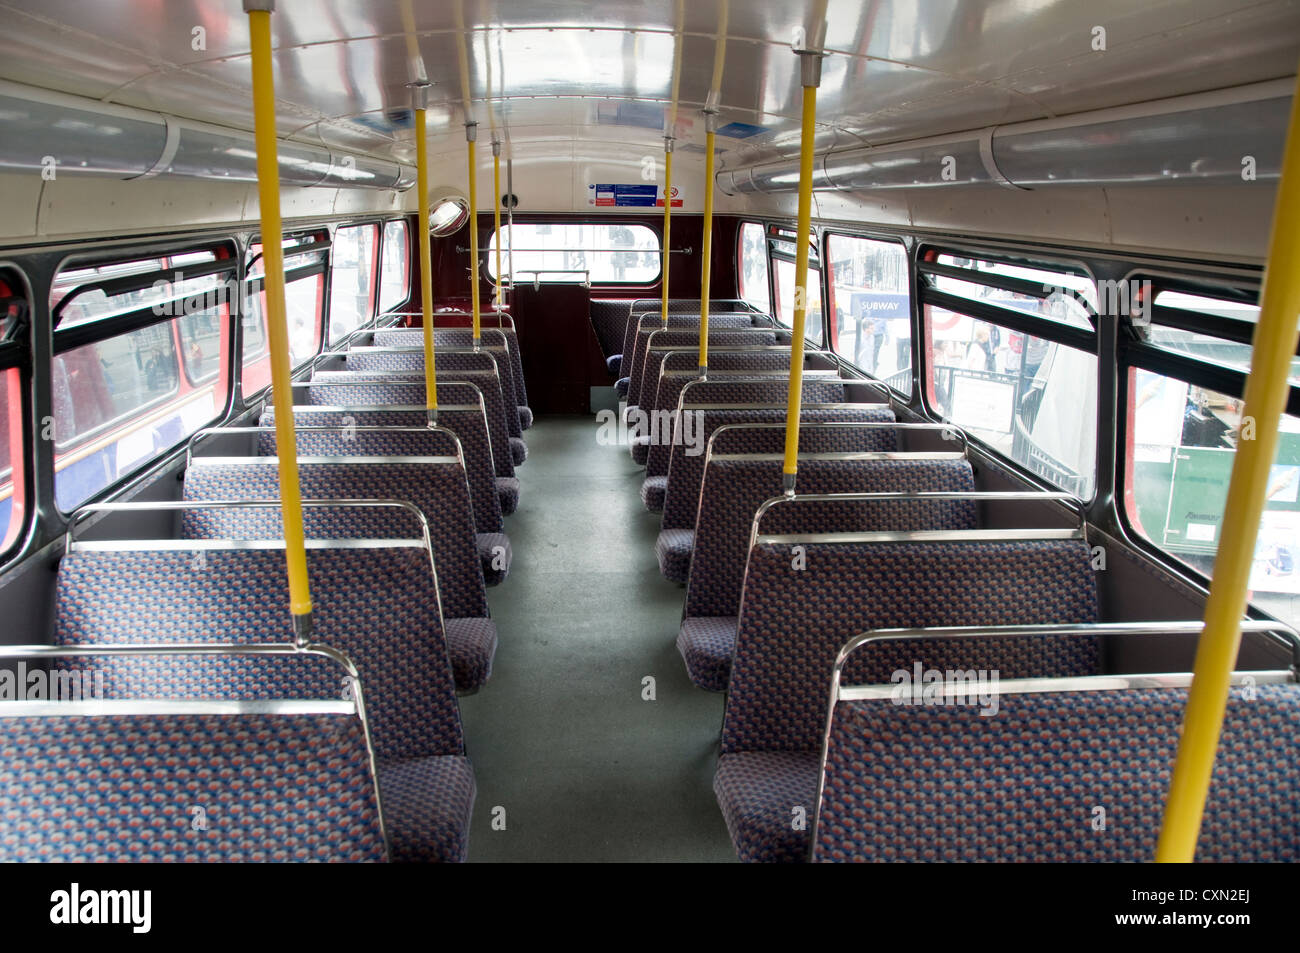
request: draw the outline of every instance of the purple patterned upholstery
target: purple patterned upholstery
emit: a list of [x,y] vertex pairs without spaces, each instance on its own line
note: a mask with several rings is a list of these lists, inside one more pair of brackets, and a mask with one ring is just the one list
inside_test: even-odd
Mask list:
[[509,537],[503,533],[477,533],[476,538],[476,546],[486,585],[490,587],[498,585],[507,578],[512,562],[513,554]]
[[500,506],[504,515],[511,515],[517,511],[520,497],[520,484],[517,477],[496,477],[495,482]]
[[[748,404],[785,406],[788,399],[789,384],[787,377],[773,376],[740,379],[694,380],[683,387],[679,397],[679,405],[731,405]],[[841,403],[845,401],[844,382],[839,379],[805,377],[802,382],[802,400],[804,404],[827,403]],[[665,444],[661,442],[651,448],[646,466],[647,477],[669,474],[671,464],[680,455],[673,450],[678,438],[674,433],[672,442]],[[878,409],[886,405],[875,405]]]
[[459,692],[473,692],[485,685],[490,678],[495,654],[498,644],[498,632],[495,622],[491,618],[475,617],[471,618],[448,618],[444,620],[445,635],[456,686]]
[[697,616],[684,619],[680,626],[676,646],[685,663],[689,677],[696,686],[708,691],[724,692],[727,688],[739,619],[734,616]]
[[[621,358],[619,352],[630,313],[631,299],[591,299],[589,305],[589,317],[599,345],[608,365],[616,358]],[[609,368],[611,373],[617,372],[617,363]]]
[[[333,406],[346,405],[425,405],[425,388],[422,380],[408,379],[406,375],[375,372],[318,372],[307,386],[310,404]],[[509,435],[499,388],[495,375],[486,372],[445,369],[439,364],[438,371],[439,403],[443,402],[442,392],[444,383],[467,383],[477,386],[483,397],[496,476],[515,476],[508,440]],[[452,403],[466,403],[463,399]]]
[[469,759],[461,757],[443,757],[381,763],[377,770],[385,818],[392,841],[392,861],[397,862],[433,862],[458,863],[467,860],[470,822],[476,791],[474,772]]
[[[706,453],[692,455],[685,453],[685,446],[671,447],[662,528],[695,528]],[[786,415],[783,397],[779,405],[766,408],[726,408],[698,411],[696,426],[706,447],[713,434],[725,424],[784,422]],[[832,407],[814,407],[808,389],[812,382],[806,382],[800,418],[803,422],[833,421],[894,422],[894,414],[890,407],[881,404],[839,405]],[[806,448],[821,446],[817,429],[800,432],[800,452],[814,452]],[[894,431],[881,428],[873,432],[882,443],[873,449],[894,449]]]
[[509,443],[513,464],[517,467],[522,465],[527,460],[528,454],[527,444],[520,438],[511,436],[509,439]]
[[520,426],[522,430],[530,430],[534,423],[534,416],[530,407],[526,406],[518,406],[517,410],[520,422]]
[[[676,350],[685,345],[659,344],[659,337],[674,338],[679,332],[657,336],[653,345],[649,347],[645,355],[639,405],[643,410],[674,409],[683,383],[676,376],[698,377],[698,338],[686,343],[691,347],[689,351]],[[746,350],[715,350],[714,334],[710,333],[709,370],[711,374],[729,371],[751,371],[756,374],[779,374],[788,379],[790,353],[788,348],[768,347],[746,347],[747,341],[742,340],[739,345]],[[671,363],[672,383],[661,398],[659,392],[664,384],[664,373]]]
[[[464,470],[458,463],[389,462],[377,463],[300,463],[298,472],[303,499],[395,499],[413,503],[424,513],[429,525],[444,617],[487,617],[487,603]],[[237,463],[207,464],[198,457],[185,475],[184,500],[225,501],[279,499],[279,469],[266,458]],[[181,530],[186,538],[227,539],[283,539],[279,508],[217,508],[184,511]],[[393,508],[358,507],[352,508],[305,508],[304,530],[309,538],[382,538],[390,532]]]
[[640,490],[640,498],[647,510],[654,512],[662,512],[667,488],[667,475],[648,477],[644,479]]
[[655,552],[661,573],[670,581],[685,584],[689,574],[694,534],[693,530],[677,529],[660,531],[656,541]]
[[[712,460],[706,469],[693,552],[686,555],[687,565],[698,565],[689,574],[685,616],[676,642],[693,683],[709,691],[725,691],[729,677],[752,522],[761,503],[782,493],[782,460]],[[898,491],[927,491],[974,492],[973,472],[967,460],[799,460],[799,490],[808,494]],[[842,516],[843,504],[809,502],[780,506],[783,533],[973,529],[977,523],[977,510],[972,500],[952,501],[859,503],[848,522],[833,522],[834,516]],[[696,617],[722,617],[727,627],[690,625]],[[881,431],[865,428],[847,429],[865,444]],[[827,428],[820,435],[833,437],[838,433]],[[782,435],[782,430],[753,432]]]
[[[382,861],[386,859],[367,747],[359,719],[349,714],[172,714],[34,717],[0,716],[0,862],[185,862]],[[195,807],[203,809],[208,830],[194,830]]]
[[[505,408],[517,407],[516,389],[508,349],[500,336],[501,332],[485,328],[482,348],[477,353],[471,350],[471,333],[467,328],[465,345],[453,345],[439,339],[436,344],[435,366],[437,370],[476,370],[497,372]],[[380,371],[408,371],[422,378],[424,369],[424,353],[418,338],[412,338],[408,344],[391,346],[401,350],[356,348],[341,354],[345,370],[361,373]],[[497,343],[490,343],[488,334],[495,334]],[[437,332],[441,335],[449,332]]]
[[[638,328],[649,327],[652,321],[662,327],[662,301],[647,299],[637,299],[630,303],[628,313],[621,330],[623,340],[620,352],[624,360],[618,371],[619,376],[624,377],[630,375],[632,354]],[[669,298],[668,306],[670,327],[684,327],[698,324],[699,299],[673,299]],[[735,307],[735,301],[710,301],[711,322],[715,307],[721,313],[737,313],[723,310]],[[753,318],[754,323],[771,322],[770,317],[754,313]]]
[[[738,788],[728,780],[740,769],[723,763],[739,753],[782,751],[817,753],[825,723],[827,688],[837,651],[850,637],[869,629],[949,626],[1095,622],[1098,615],[1097,593],[1089,546],[1082,539],[989,542],[803,543],[798,570],[790,544],[760,543],[750,548],[723,724],[720,762],[714,786],[725,816],[735,812]],[[921,662],[927,667],[996,670],[1002,678],[1096,675],[1100,653],[1094,637],[1025,636],[998,640],[916,640],[857,653],[844,668],[849,683],[888,683],[893,672]],[[778,826],[729,826],[740,856],[806,857],[808,834],[785,823]]]
[[[653,388],[657,386],[658,367],[651,376],[647,369],[649,349],[659,347],[698,345],[699,337],[698,327],[672,328],[665,330],[661,324],[638,333],[633,359],[628,398],[629,405],[638,405],[653,399]],[[769,328],[757,328],[753,326],[753,316],[748,314],[719,314],[710,317],[709,343],[720,347],[761,346],[776,346],[776,330]]]
[[[1154,854],[1187,697],[1186,688],[1002,695],[996,717],[981,717],[976,706],[899,706],[888,702],[840,702],[834,710],[823,802],[812,859],[825,862],[903,861],[1150,862]],[[1260,686],[1253,701],[1231,691],[1196,851],[1197,861],[1229,863],[1300,862],[1300,690],[1293,686]],[[1105,810],[1105,830],[1094,829],[1097,806]]]
[[[481,340],[483,344],[491,346],[505,346],[514,387],[516,402],[521,412],[528,410],[526,388],[517,334],[513,328],[496,328],[482,327]],[[374,346],[389,347],[423,346],[423,333],[421,328],[409,329],[390,329],[377,331],[374,336]],[[434,328],[435,347],[472,347],[472,328]]]
[[721,756],[714,779],[714,790],[740,861],[750,863],[798,863],[807,859],[808,835],[815,807],[819,767],[819,753],[804,751],[747,751]]
[[[379,549],[310,548],[306,551],[313,596],[314,639],[349,655],[360,674],[377,757],[388,759],[464,754],[461,721],[426,550],[415,546]],[[253,643],[291,640],[287,615],[288,594],[284,550],[214,549],[194,550],[71,551],[61,560],[56,583],[55,642],[60,645],[193,642]],[[342,688],[337,664],[324,659],[291,657],[171,656],[82,656],[61,660],[61,668],[104,672],[105,694],[116,698],[189,697],[250,699],[337,697]]]
[[[479,533],[498,533],[503,527],[501,504],[495,487],[493,464],[485,417],[481,409],[453,410],[453,404],[446,404],[439,409],[438,424],[453,432],[459,441],[469,483],[476,528]],[[422,405],[411,409],[344,408],[340,410],[322,410],[296,409],[294,415],[295,427],[333,427],[343,431],[351,426],[424,427],[428,416]],[[260,421],[260,426],[272,426],[274,421],[273,409],[268,407]],[[301,439],[309,435],[298,431],[299,454],[316,453],[305,449]],[[469,391],[472,385],[450,385]],[[474,403],[480,402],[480,396],[474,388]],[[369,451],[353,450],[353,454]]]

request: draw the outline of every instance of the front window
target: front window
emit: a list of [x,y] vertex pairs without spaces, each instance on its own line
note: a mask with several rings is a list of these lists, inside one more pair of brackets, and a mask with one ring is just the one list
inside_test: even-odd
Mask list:
[[[661,275],[661,247],[658,235],[646,225],[617,223],[515,223],[512,230],[503,228],[501,233],[503,268],[507,266],[513,248],[513,271],[517,282],[587,282],[598,285],[621,284],[651,284]],[[495,252],[497,237],[494,233],[488,244],[488,276],[497,281]]]

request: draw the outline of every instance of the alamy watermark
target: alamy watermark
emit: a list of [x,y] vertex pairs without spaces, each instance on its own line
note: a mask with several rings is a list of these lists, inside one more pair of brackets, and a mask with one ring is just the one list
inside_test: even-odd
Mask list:
[[[1148,279],[1139,280],[1135,279],[1124,280],[1104,279],[1096,282],[1097,295],[1096,306],[1098,313],[1128,316],[1135,326],[1147,326],[1151,323],[1152,291],[1152,281]],[[1093,303],[1083,294],[1077,290],[1046,282],[1043,286],[1049,307],[1059,301],[1073,300],[1087,309]]]
[[70,702],[104,699],[104,671],[76,671],[64,670],[48,671],[42,668],[29,669],[26,662],[19,661],[13,670],[0,668],[0,701],[51,701]]
[[635,442],[656,446],[685,446],[686,456],[700,456],[704,451],[704,434],[702,413],[694,411],[658,410],[648,412],[636,407],[629,414],[626,403],[621,402],[617,411],[605,408],[595,415],[598,425],[597,442],[600,446],[614,445],[625,446]]
[[999,671],[977,670],[927,669],[918,660],[912,670],[900,669],[892,673],[890,680],[894,686],[890,696],[896,706],[956,706],[978,707],[980,716],[985,717],[996,715],[999,709],[999,696],[997,692]]

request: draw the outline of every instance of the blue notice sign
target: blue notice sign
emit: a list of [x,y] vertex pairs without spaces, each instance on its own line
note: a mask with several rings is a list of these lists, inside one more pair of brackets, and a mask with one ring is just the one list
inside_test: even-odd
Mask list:
[[598,207],[655,207],[658,194],[658,184],[594,184],[595,195],[594,205]]

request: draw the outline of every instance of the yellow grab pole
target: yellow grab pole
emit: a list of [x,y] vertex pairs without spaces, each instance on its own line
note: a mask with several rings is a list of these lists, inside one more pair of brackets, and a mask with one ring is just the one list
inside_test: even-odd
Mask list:
[[704,213],[701,252],[701,307],[698,368],[701,376],[707,376],[708,358],[709,306],[711,286],[711,257],[714,202],[714,174],[715,162],[714,153],[716,138],[717,110],[705,109],[706,138],[705,151]]
[[501,207],[500,162],[501,144],[500,140],[494,139],[492,143],[494,195],[494,235],[496,270],[494,310],[499,311],[504,303],[504,299],[502,282],[501,217],[500,211]]
[[661,312],[662,326],[667,328],[668,322],[669,277],[670,263],[670,239],[672,192],[672,164],[674,140],[672,136],[665,136],[665,165],[664,212],[662,263],[662,283]]
[[1270,472],[1278,447],[1278,423],[1287,401],[1291,360],[1297,346],[1297,320],[1300,313],[1300,220],[1300,96],[1293,98],[1289,131],[1275,205],[1272,235],[1244,400],[1243,416],[1222,523],[1222,531],[1205,611],[1205,626],[1198,643],[1194,672],[1156,853],[1157,862],[1192,862],[1227,703],[1231,675],[1240,645],[1240,629],[1259,526],[1265,503]]
[[436,380],[436,364],[433,333],[432,300],[433,295],[430,223],[430,205],[428,183],[428,162],[426,128],[426,116],[428,93],[428,83],[417,83],[413,85],[415,103],[415,129],[417,164],[419,255],[423,340],[425,364],[426,402],[428,421],[430,425],[436,424],[438,408]]
[[806,317],[809,294],[807,290],[816,107],[817,89],[820,83],[822,54],[819,50],[795,50],[801,61],[803,95],[796,251],[796,262],[790,370],[783,470],[783,488],[787,494],[793,494],[796,481],[802,390],[802,371]]
[[284,265],[272,56],[271,19],[275,0],[244,0],[243,7],[249,19],[256,149],[267,324],[269,342],[283,529],[284,533],[292,622],[296,640],[300,646],[309,642],[312,629],[312,605],[306,558],[293,412],[292,386],[285,298]]
[[471,298],[472,304],[472,329],[473,345],[476,349],[480,346],[481,332],[481,309],[479,279],[479,253],[477,219],[477,174],[476,157],[477,121],[469,121],[465,123],[467,143],[468,178],[469,205]]

